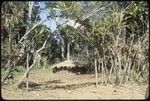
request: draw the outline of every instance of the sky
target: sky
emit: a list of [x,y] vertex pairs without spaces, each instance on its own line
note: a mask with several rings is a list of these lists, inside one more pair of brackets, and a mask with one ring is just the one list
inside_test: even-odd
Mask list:
[[[48,19],[50,20],[47,20],[42,24],[45,25],[49,28],[50,28],[53,33],[56,29],[57,25],[56,26],[56,21],[52,19]],[[40,18],[43,20],[47,19],[48,14],[49,15],[47,11],[46,10],[42,10],[40,13]],[[40,9],[41,8],[45,8],[46,6],[44,2],[39,2]]]
[[[63,18],[61,17],[57,17],[56,20],[52,19],[49,19],[44,22],[43,25],[45,25],[49,28],[50,28],[53,33],[57,28],[56,22],[60,24],[69,25],[76,29],[78,27],[82,25],[80,24],[75,22],[75,20]],[[43,9],[40,13],[40,17],[42,20],[42,21],[48,18],[46,17],[50,15],[49,14],[47,10],[49,9],[46,10],[44,9],[46,6],[44,2],[39,2],[39,4],[40,8],[44,8]],[[58,11],[56,12],[60,12],[60,10],[59,9],[54,9]]]

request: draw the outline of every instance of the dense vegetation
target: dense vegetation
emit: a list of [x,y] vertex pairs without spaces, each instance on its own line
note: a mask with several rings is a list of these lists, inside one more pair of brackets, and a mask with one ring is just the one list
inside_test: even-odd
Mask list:
[[[126,83],[130,81],[135,81],[141,83],[148,82],[149,71],[149,67],[148,63],[149,59],[149,51],[148,53],[149,45],[149,22],[148,7],[148,3],[144,1],[89,1],[91,2],[83,1],[79,2],[71,1],[66,1],[52,2],[45,1],[45,8],[41,8],[39,5],[39,2],[14,2],[3,2],[1,8],[1,63],[2,77],[1,82],[3,83],[9,78],[14,75],[14,71],[17,71],[18,67],[21,68],[26,68],[25,74],[22,79],[19,83],[23,81],[26,76],[28,76],[28,71],[33,68],[33,67],[37,69],[42,68],[50,68],[51,65],[67,59],[68,58],[75,60],[80,60],[87,61],[89,64],[90,72],[96,73],[96,79],[99,74],[99,78],[101,78],[102,84],[107,83],[116,84],[120,85]],[[49,19],[57,20],[57,27],[55,31],[53,31],[47,26],[42,24]],[[44,22],[40,17],[40,13],[43,9],[48,11],[49,15]],[[61,21],[63,20],[67,20],[62,25]]]

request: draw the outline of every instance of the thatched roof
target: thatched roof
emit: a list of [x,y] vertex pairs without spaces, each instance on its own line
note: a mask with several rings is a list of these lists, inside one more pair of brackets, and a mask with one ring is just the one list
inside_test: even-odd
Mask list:
[[78,67],[83,67],[87,64],[85,62],[77,61],[69,60],[65,60],[67,61],[64,61],[60,63],[54,65],[50,68],[56,68],[54,67],[58,68],[65,67],[69,68]]

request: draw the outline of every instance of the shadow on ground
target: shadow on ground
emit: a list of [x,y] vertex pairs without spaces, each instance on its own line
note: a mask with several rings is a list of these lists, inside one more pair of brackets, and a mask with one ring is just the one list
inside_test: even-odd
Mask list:
[[76,84],[62,85],[61,86],[59,85],[51,86],[51,85],[46,88],[48,88],[52,90],[59,89],[69,89],[67,90],[71,89],[74,90],[80,88],[90,86],[96,83],[92,82],[85,82],[87,83]]
[[[95,84],[95,82],[89,82],[77,84],[63,84],[65,83],[60,80],[52,80],[54,81],[50,81],[39,84],[34,82],[29,82],[29,91],[34,91],[45,90],[49,89],[50,90],[62,89],[67,90],[71,90],[69,89],[73,90],[84,87],[90,86]],[[24,88],[25,87],[25,83],[22,87]]]
[[[29,81],[29,90],[39,90],[44,87],[46,88],[48,84],[49,85],[61,83],[64,83],[60,81],[62,80],[52,80],[54,81],[50,81],[42,83],[37,83]],[[19,87],[19,88],[24,89],[25,89],[26,85],[26,83],[24,81]]]

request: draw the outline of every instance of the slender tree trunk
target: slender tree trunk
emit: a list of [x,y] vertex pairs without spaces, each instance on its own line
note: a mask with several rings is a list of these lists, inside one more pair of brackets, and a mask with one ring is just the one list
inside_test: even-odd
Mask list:
[[70,43],[68,41],[67,48],[67,60],[71,59],[70,58]]
[[16,86],[18,87],[22,82],[25,78],[31,69],[33,68],[37,61],[37,56],[40,51],[43,50],[46,44],[48,39],[50,36],[49,34],[47,37],[47,38],[43,44],[43,46],[39,49],[36,51],[35,52],[34,60],[32,65],[28,68],[21,79],[17,84]]
[[111,79],[112,77],[112,71],[114,67],[114,63],[112,57],[110,57],[111,59],[111,65],[110,69],[109,80],[112,81]]
[[124,73],[120,81],[120,85],[124,83],[125,83],[125,78],[127,75],[127,71],[129,67],[129,63],[128,60],[129,62],[129,57],[127,57],[125,66],[124,71]]
[[[32,1],[31,0],[28,4],[29,9],[28,7],[29,12],[28,13],[28,17],[25,22],[28,21],[29,21],[29,24],[31,24],[31,19],[32,13],[34,2]],[[26,36],[30,33],[30,31],[34,29],[37,25],[33,26],[29,31],[29,26],[26,27],[26,32],[23,37],[19,40],[19,43],[21,43]],[[26,89],[28,92],[28,87],[29,83],[28,79],[29,75],[29,72],[26,73],[28,74],[25,75],[26,85]],[[30,69],[29,66],[29,52],[27,53],[27,57],[26,62],[27,62],[26,67],[26,71],[27,71]],[[27,47],[28,47],[27,43],[26,46]],[[28,49],[27,49],[27,51],[30,51]]]
[[[26,78],[26,88],[27,92],[29,89],[28,85],[29,87],[29,82],[28,77],[29,79],[29,73],[27,73]],[[26,70],[30,69],[29,68],[29,53],[27,53],[27,61],[26,59],[27,63],[26,66]]]
[[61,55],[63,60],[65,57],[64,52],[65,54],[65,49],[64,40],[61,36]]
[[8,61],[5,67],[4,67],[6,71],[5,74],[8,74],[6,73],[9,69],[10,63],[10,59],[8,59]]
[[[32,1],[33,2],[29,2],[29,6],[28,19],[28,20],[31,25],[31,18],[33,6],[34,2]],[[26,76],[26,90],[28,91],[29,90],[28,85],[29,87],[29,80],[28,79],[29,75],[29,71]],[[27,62],[26,66],[26,70],[30,69],[29,68],[29,52],[27,54],[27,58],[26,62]],[[29,27],[28,25],[26,32],[26,34],[29,29]],[[28,51],[30,50],[26,50]],[[27,47],[28,47],[28,46],[27,45]]]
[[86,55],[89,56],[89,51],[87,45],[86,48]]
[[64,58],[64,48],[65,47],[61,46],[61,54],[63,60]]
[[104,82],[104,77],[105,73],[103,72],[105,72],[104,67],[103,58],[101,61],[102,66],[101,64],[102,76],[102,85]]
[[95,57],[95,78],[96,82],[95,80],[96,84],[96,88],[98,85],[98,79],[97,66],[97,59]]
[[130,72],[131,70],[131,65],[132,63],[131,58],[129,62],[128,65],[129,63],[127,73],[126,82],[129,81]]
[[43,69],[45,69],[47,64],[47,58],[45,57],[43,57],[42,61],[44,62],[43,65]]
[[100,62],[98,62],[98,67],[97,65],[98,69],[99,75],[101,73],[100,68]]

